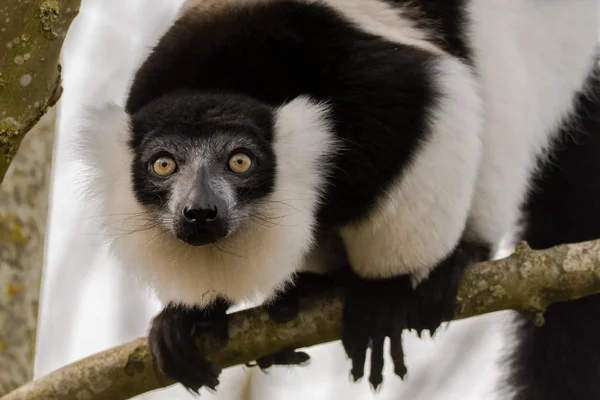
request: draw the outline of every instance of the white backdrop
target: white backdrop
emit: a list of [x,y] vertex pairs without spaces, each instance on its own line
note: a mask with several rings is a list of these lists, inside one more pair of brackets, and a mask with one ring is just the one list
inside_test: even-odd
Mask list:
[[[82,107],[113,101],[122,104],[131,75],[143,57],[171,21],[182,0],[84,0],[80,14],[72,25],[63,50],[64,93],[60,102],[50,222],[41,304],[36,365],[36,376],[44,375],[66,364],[145,334],[150,320],[161,306],[144,290],[128,280],[101,247],[92,215],[84,209],[71,184],[80,172],[74,162],[69,160],[69,139],[78,123]],[[409,377],[405,383],[394,377],[391,369],[386,369],[386,380],[382,391],[374,398],[365,379],[359,384],[350,384],[348,376],[350,366],[338,342],[309,349],[313,361],[307,368],[275,368],[267,376],[256,370],[239,367],[224,371],[216,398],[229,400],[242,399],[360,399],[465,400],[494,399],[501,382],[497,359],[504,353],[509,315],[500,313],[453,324],[434,339],[419,340],[413,334],[404,334]],[[146,399],[192,399],[191,395],[178,386],[140,397]]]

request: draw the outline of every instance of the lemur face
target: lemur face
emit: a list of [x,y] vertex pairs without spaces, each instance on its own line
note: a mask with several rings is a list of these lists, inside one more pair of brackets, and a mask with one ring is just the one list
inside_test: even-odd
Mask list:
[[167,95],[146,106],[132,116],[133,136],[129,144],[134,154],[131,171],[135,195],[138,201],[150,215],[150,219],[189,245],[198,246],[214,243],[230,235],[250,220],[261,220],[260,210],[272,191],[275,177],[275,157],[271,144],[273,136],[273,112],[271,108],[247,97],[225,94],[210,94],[194,92],[179,93],[175,95]]

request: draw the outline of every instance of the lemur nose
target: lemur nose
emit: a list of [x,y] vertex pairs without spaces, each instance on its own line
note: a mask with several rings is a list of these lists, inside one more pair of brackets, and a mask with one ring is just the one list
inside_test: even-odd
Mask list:
[[184,207],[183,214],[186,220],[191,223],[198,222],[210,222],[216,219],[218,215],[218,211],[216,206],[202,206],[192,205]]

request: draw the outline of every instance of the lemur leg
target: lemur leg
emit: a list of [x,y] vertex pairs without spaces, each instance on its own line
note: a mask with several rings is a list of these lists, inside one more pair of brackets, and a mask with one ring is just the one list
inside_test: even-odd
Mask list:
[[[309,270],[296,274],[293,284],[277,293],[274,299],[265,305],[272,319],[278,323],[284,323],[295,319],[299,311],[299,299],[303,296],[320,293],[332,287],[335,282],[339,281],[347,261],[344,244],[336,230],[321,226],[317,233],[316,242],[318,246],[314,248],[304,261],[304,266]],[[303,365],[309,360],[308,354],[291,349],[287,349],[282,352],[265,356],[255,362],[263,370],[275,365]]]
[[273,301],[265,305],[270,316],[275,322],[284,323],[292,320],[297,317],[299,310],[299,301],[300,297],[321,292],[331,288],[336,278],[334,275],[322,275],[309,272],[302,272],[297,274],[294,280],[294,285],[278,293]]
[[[561,132],[561,139],[548,162],[544,167],[524,208],[527,228],[523,237],[533,249],[542,249],[565,243],[576,243],[600,238],[600,67],[597,67],[589,86],[590,93],[580,96],[574,119],[565,123]],[[511,398],[515,400],[584,400],[600,398],[600,294],[576,300],[550,305],[544,314],[545,323],[542,327],[535,326],[525,318],[520,318],[517,334],[518,343],[513,351],[510,375]]]
[[148,338],[150,352],[160,368],[164,373],[181,383],[189,391],[196,393],[203,387],[214,390],[219,383],[220,367],[206,359],[196,346],[194,338],[197,331],[211,332],[219,340],[221,345],[225,345],[228,340],[228,322],[226,312],[230,305],[226,300],[218,299],[210,308],[188,307],[170,303],[153,319]]
[[[297,317],[299,310],[299,297],[319,293],[333,286],[334,277],[307,272],[300,272],[294,281],[294,285],[285,290],[278,293],[274,301],[266,304],[265,306],[272,320],[278,323],[284,323],[293,320]],[[250,367],[255,365],[264,370],[274,365],[302,365],[307,363],[310,358],[308,354],[304,352],[299,352],[294,349],[287,349],[281,352],[263,357],[257,360],[255,364],[248,364]]]
[[[370,383],[377,388],[382,381],[383,345],[386,335],[391,338],[396,373],[402,377],[406,372],[401,342],[401,333],[404,328],[435,329],[443,320],[451,317],[458,285],[464,267],[479,257],[480,249],[461,242],[476,186],[481,154],[484,113],[478,84],[471,68],[456,59],[443,57],[436,61],[436,71],[431,80],[435,93],[432,98],[434,104],[428,109],[418,146],[413,152],[395,180],[376,196],[364,215],[340,226],[340,234],[345,244],[351,269],[359,275],[347,296],[344,312],[343,344],[353,363],[352,376],[358,380],[363,374],[367,346],[372,342]],[[413,290],[412,281],[423,281]],[[393,152],[401,149],[386,149]]]
[[433,334],[442,322],[452,319],[455,306],[455,300],[464,269],[469,264],[487,259],[490,251],[485,247],[462,242],[451,255],[441,262],[431,273],[428,278],[414,288],[410,276],[404,276],[384,280],[366,279],[356,276],[348,292],[344,308],[344,322],[342,342],[348,356],[352,361],[352,376],[355,381],[363,376],[367,348],[371,345],[371,368],[369,380],[375,390],[383,382],[384,350],[384,339],[389,336],[391,345],[391,356],[393,360],[395,373],[403,379],[407,371],[404,361],[401,333],[405,329],[415,329],[420,335],[423,330],[428,330]]

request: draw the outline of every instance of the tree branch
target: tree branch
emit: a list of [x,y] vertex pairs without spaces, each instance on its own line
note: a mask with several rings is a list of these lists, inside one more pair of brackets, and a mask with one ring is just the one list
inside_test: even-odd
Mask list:
[[58,64],[61,47],[69,27],[79,10],[80,0],[55,0],[37,1],[1,0],[0,5],[0,75],[0,184],[12,160],[16,154],[24,135],[33,127],[46,112],[48,108],[57,102],[62,90],[61,86],[60,69]]
[[[600,293],[600,241],[559,246],[541,251],[534,251],[522,243],[510,257],[468,267],[459,291],[455,320],[502,310],[517,310],[534,316],[533,322],[543,323],[542,312],[551,303],[571,300]],[[154,367],[147,346],[146,337],[86,358],[30,383],[4,396],[0,400],[40,399],[74,400],[82,398],[114,400],[125,399],[175,383]],[[341,335],[343,298],[340,291],[332,291],[325,296],[301,299],[299,318],[288,323],[278,324],[271,321],[263,308],[259,307],[231,314],[230,323],[230,341],[225,348],[217,350],[211,337],[198,338],[198,344],[207,356],[224,367],[238,365],[290,347],[306,347],[337,340]]]

